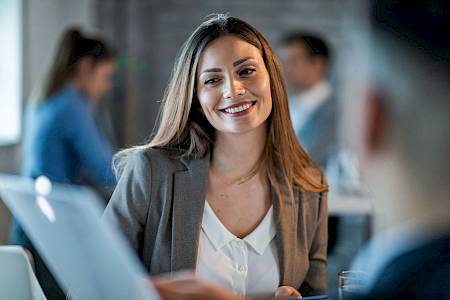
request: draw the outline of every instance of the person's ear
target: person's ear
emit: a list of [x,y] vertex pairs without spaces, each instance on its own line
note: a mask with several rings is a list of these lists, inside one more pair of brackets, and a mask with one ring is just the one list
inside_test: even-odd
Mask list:
[[365,147],[368,153],[375,153],[381,151],[384,146],[386,139],[388,127],[388,110],[386,106],[386,102],[387,100],[379,90],[373,90],[366,95],[366,120],[364,138]]
[[318,56],[313,58],[314,64],[313,62],[314,67],[318,73],[322,76],[323,76],[326,74],[327,68],[327,62],[325,58],[320,56]]

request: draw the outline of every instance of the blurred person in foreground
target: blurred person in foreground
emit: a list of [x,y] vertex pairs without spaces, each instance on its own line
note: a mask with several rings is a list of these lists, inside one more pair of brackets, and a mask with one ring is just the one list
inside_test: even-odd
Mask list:
[[[317,34],[299,31],[285,36],[281,41],[282,47],[281,55],[286,81],[292,95],[289,100],[291,119],[297,138],[314,161],[322,170],[326,170],[328,162],[337,150],[337,105],[333,89],[327,78],[332,57],[332,52],[327,42]],[[337,235],[338,217],[329,217],[328,224],[329,239],[328,244],[328,253],[332,253],[337,241]]]
[[[360,117],[354,140],[358,142],[363,172],[368,183],[373,187],[376,237],[360,252],[354,263],[354,269],[365,271],[369,277],[364,294],[360,299],[450,299],[450,200],[449,169],[450,87],[450,11],[448,2],[440,1],[377,1],[372,10],[373,37],[371,41],[371,87],[362,103],[353,103]],[[156,286],[167,299],[242,299],[235,295],[191,278],[172,280],[156,280]],[[190,285],[182,290],[183,282]]]
[[[62,36],[50,65],[45,79],[40,83],[37,95],[33,95],[26,113],[24,135],[22,150],[22,176],[34,178],[45,176],[55,182],[83,185],[84,184],[94,184],[99,190],[110,191],[114,187],[115,179],[111,166],[112,152],[109,143],[94,123],[93,111],[104,95],[110,88],[111,77],[115,71],[115,55],[112,49],[99,39],[83,36],[79,29],[67,29]],[[65,299],[64,293],[59,287],[18,222],[14,219],[11,228],[10,243],[21,246],[29,250],[33,254],[36,275],[48,299]]]
[[450,3],[446,1],[404,1],[378,1],[374,6],[372,12],[373,33],[370,64],[372,80],[370,89],[364,105],[366,109],[361,113],[361,138],[359,142],[359,151],[366,181],[371,184],[373,192],[376,236],[360,253],[354,263],[353,269],[366,272],[369,276],[366,288],[367,299],[450,299],[450,163],[450,30]]

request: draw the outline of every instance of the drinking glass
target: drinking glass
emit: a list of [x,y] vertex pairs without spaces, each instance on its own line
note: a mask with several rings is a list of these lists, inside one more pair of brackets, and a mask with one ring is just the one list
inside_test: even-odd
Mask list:
[[359,271],[341,271],[338,275],[338,286],[339,300],[345,300],[359,298],[363,295],[366,287],[367,286],[368,276],[366,273]]

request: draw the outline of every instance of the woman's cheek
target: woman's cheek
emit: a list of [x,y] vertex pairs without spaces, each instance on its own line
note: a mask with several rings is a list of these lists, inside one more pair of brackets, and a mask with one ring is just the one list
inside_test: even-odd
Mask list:
[[219,93],[216,91],[212,91],[208,93],[206,97],[207,97],[206,101],[208,108],[212,111],[214,111],[216,106],[218,106],[220,103],[221,98],[220,97],[220,93]]
[[206,92],[202,94],[200,101],[201,106],[204,111],[213,112],[216,105],[217,105],[216,101],[214,101],[214,94],[210,92]]

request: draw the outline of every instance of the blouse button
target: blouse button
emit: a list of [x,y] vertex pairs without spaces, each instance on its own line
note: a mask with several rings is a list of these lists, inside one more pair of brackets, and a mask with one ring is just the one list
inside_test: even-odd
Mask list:
[[246,268],[244,267],[246,266],[240,265],[239,264],[238,269],[240,272],[244,272]]

